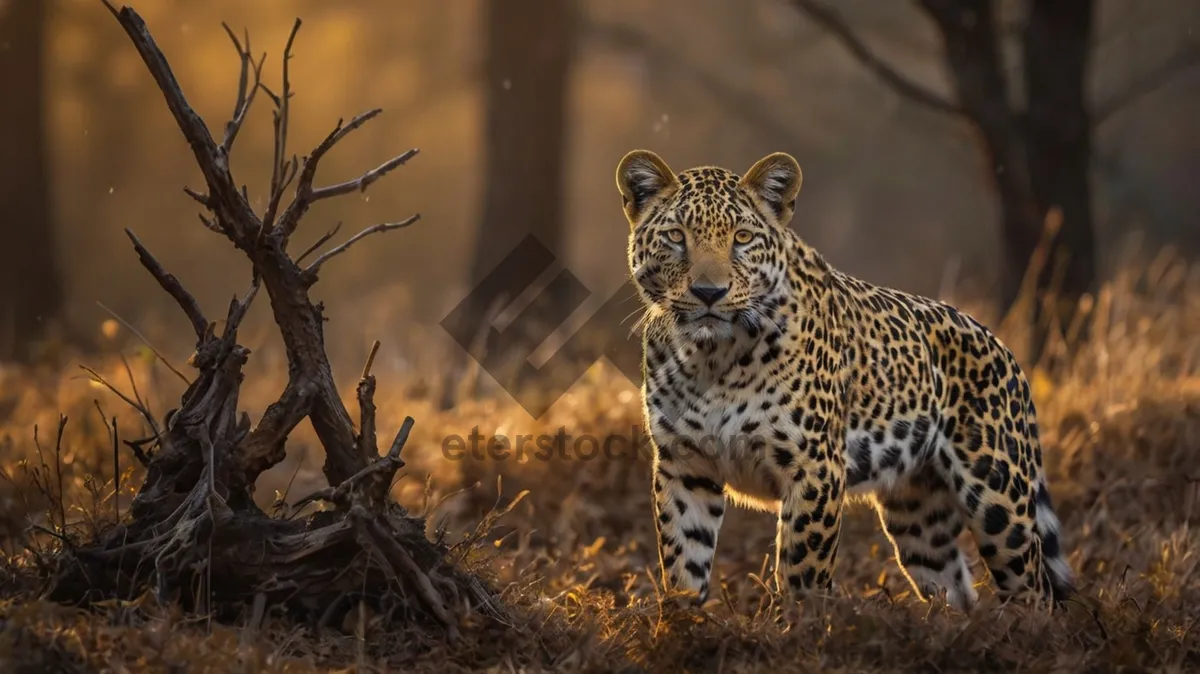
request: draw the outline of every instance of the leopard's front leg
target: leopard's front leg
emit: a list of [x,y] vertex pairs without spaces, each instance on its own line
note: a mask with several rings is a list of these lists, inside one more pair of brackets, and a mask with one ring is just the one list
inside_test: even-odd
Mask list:
[[[797,412],[795,425],[789,428],[784,442],[776,446],[774,453],[778,482],[782,487],[776,546],[776,579],[779,589],[801,596],[811,591],[826,591],[831,587],[840,537],[846,482],[843,384],[840,373],[827,373],[824,368],[814,367],[819,374],[809,379],[799,399],[808,401],[809,405]],[[813,356],[819,359],[825,356],[820,348]]]
[[826,592],[831,586],[840,537],[845,488],[844,462],[836,460],[824,460],[815,462],[802,461],[800,467],[789,467],[793,475],[781,500],[776,543],[776,581],[780,590],[802,596],[813,590]]
[[668,454],[658,449],[654,463],[654,506],[663,582],[666,587],[695,593],[697,603],[701,604],[707,599],[717,539],[725,509],[724,489],[699,463],[672,459]]

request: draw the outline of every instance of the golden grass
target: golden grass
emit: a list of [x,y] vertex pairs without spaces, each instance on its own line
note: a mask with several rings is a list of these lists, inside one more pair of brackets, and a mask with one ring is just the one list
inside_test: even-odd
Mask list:
[[[38,578],[30,556],[12,548],[30,522],[49,527],[53,517],[30,482],[41,463],[30,432],[36,422],[52,492],[57,481],[54,433],[60,411],[69,417],[60,456],[69,520],[86,537],[90,520],[113,516],[111,446],[92,399],[118,418],[123,438],[142,433],[135,416],[113,396],[77,377],[82,371],[0,372],[0,465],[11,478],[0,490],[11,560],[0,576],[0,672],[19,665],[68,671],[326,671],[591,670],[818,671],[1073,670],[1194,671],[1200,668],[1200,535],[1192,529],[1200,520],[1200,274],[1169,254],[1115,277],[1089,307],[1097,326],[1084,338],[1067,337],[1071,357],[1059,370],[1032,372],[1053,496],[1064,525],[1065,547],[1080,579],[1080,595],[1059,614],[999,604],[981,579],[981,604],[969,617],[913,598],[870,511],[853,509],[843,538],[835,595],[798,605],[782,600],[768,588],[774,524],[768,515],[731,510],[719,542],[716,590],[702,613],[660,601],[647,461],[629,452],[617,457],[448,461],[440,448],[447,435],[556,433],[627,436],[641,422],[635,388],[606,363],[600,363],[537,423],[503,393],[463,402],[446,412],[436,408],[437,395],[394,394],[399,388],[377,364],[381,429],[395,427],[406,413],[419,420],[404,454],[408,464],[394,494],[416,513],[430,507],[430,529],[443,522],[452,541],[471,532],[498,501],[503,506],[524,489],[529,493],[477,543],[461,548],[461,562],[490,579],[510,609],[510,625],[486,621],[464,626],[457,645],[415,627],[385,627],[376,617],[353,612],[341,629],[317,633],[269,610],[259,630],[185,615],[146,596],[80,610],[31,600]],[[294,440],[288,461],[263,477],[258,492],[265,507],[286,491],[291,503],[320,485],[320,456],[304,456],[313,442],[302,431]],[[175,376],[135,353],[129,368],[160,416],[177,394]],[[243,401],[253,415],[282,387],[277,377],[248,377]],[[97,361],[99,374],[128,391],[125,368],[117,357]],[[133,470],[122,479],[122,504],[127,504],[138,477]],[[1019,342],[1020,334],[1008,323],[1002,336]],[[976,560],[976,578],[987,577]]]

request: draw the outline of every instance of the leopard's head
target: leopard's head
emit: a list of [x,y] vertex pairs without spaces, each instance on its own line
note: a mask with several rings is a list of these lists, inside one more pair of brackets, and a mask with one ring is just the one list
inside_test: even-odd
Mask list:
[[658,154],[642,149],[627,153],[617,168],[616,179],[631,229],[628,254],[631,275],[650,314],[668,317],[684,338],[696,340],[732,339],[741,330],[755,335],[783,301],[788,289],[788,226],[803,177],[797,161],[786,153],[774,153],[756,162],[743,177],[718,167],[699,167],[675,174]]

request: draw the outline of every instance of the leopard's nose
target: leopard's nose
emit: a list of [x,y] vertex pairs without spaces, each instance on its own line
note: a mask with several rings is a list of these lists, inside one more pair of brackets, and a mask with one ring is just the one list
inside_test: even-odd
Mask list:
[[699,282],[690,286],[690,292],[706,304],[706,305],[711,306],[728,294],[729,287],[711,285],[703,282]]

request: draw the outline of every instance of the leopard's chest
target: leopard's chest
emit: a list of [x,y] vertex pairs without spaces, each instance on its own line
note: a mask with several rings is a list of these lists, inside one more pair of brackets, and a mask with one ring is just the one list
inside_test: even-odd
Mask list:
[[647,419],[651,434],[660,450],[669,454],[674,461],[684,461],[689,469],[706,475],[724,485],[736,502],[771,510],[781,494],[777,466],[770,463],[778,450],[793,447],[800,428],[779,388],[760,371],[734,367],[718,378],[687,377],[677,371],[667,376],[657,376],[651,371],[645,387]]

